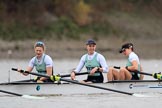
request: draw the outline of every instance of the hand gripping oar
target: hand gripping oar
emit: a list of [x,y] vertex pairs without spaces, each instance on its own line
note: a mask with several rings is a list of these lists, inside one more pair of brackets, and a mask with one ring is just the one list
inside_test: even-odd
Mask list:
[[25,95],[16,93],[3,90],[0,90],[0,92],[13,95],[18,96],[29,99],[45,99],[45,97],[40,97],[28,95]]
[[[96,88],[109,91],[115,92],[119,93],[133,96],[138,97],[151,97],[149,96],[148,96],[140,94],[126,92],[118,90],[107,88],[102,87],[88,84],[78,82],[73,80],[61,78],[60,76],[54,75],[50,76],[37,73],[33,73],[25,71],[23,72],[26,73],[38,76],[49,78],[53,81],[63,81],[72,83],[85,86]],[[14,71],[18,69],[11,68],[13,69],[11,70],[15,70]]]
[[[162,78],[162,77],[161,73],[154,73],[152,74],[144,72],[141,72],[137,70],[133,71],[129,70],[128,71],[132,72],[136,72],[136,73],[150,76],[155,77],[153,78],[161,80]],[[120,69],[120,67],[114,66],[114,68],[119,69]]]

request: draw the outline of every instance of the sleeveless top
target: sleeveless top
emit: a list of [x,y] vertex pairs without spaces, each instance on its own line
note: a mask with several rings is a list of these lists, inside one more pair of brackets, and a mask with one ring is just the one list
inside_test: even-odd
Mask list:
[[46,65],[44,61],[46,55],[44,54],[42,58],[42,63],[41,64],[39,63],[37,58],[35,56],[34,65],[38,73],[45,74],[46,74]]
[[[129,59],[128,57],[127,61],[126,66],[132,66],[132,64],[130,60]],[[133,72],[131,72],[132,76],[137,75],[139,78],[140,76],[140,74],[137,74]],[[140,64],[138,62],[138,71],[140,71]],[[134,54],[138,57],[135,53],[132,54]],[[137,61],[138,61],[138,60],[137,59]]]
[[[93,68],[97,67],[101,67],[97,60],[97,57],[98,53],[96,53],[92,60],[88,60],[88,54],[86,55],[85,62],[85,66],[87,70],[87,72],[90,72]],[[100,72],[98,72],[100,71],[96,72],[92,75],[90,76],[100,76]]]

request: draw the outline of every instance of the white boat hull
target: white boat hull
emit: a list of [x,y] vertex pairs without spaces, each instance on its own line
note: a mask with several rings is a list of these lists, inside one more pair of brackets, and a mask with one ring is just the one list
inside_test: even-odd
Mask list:
[[[14,82],[10,83],[1,83],[0,86],[1,89],[18,93],[22,94],[33,95],[47,95],[51,96],[60,95],[64,95],[83,94],[88,94],[105,93],[117,93],[108,90],[104,90],[97,88],[89,87],[82,85],[73,84],[65,83],[60,84],[52,83],[40,83],[22,82]],[[122,82],[120,81],[115,82],[107,83],[91,84],[97,86],[111,89],[116,90],[133,93],[162,93],[162,83],[161,81],[157,81],[154,80],[150,81],[127,81]],[[0,93],[0,95],[6,95],[8,94]]]

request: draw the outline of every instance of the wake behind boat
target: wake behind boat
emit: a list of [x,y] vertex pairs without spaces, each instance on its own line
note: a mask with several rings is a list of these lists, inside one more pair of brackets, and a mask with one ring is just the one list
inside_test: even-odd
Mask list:
[[[16,92],[21,94],[38,95],[43,95],[51,96],[60,95],[64,95],[83,94],[88,94],[109,93],[113,93],[115,92],[98,89],[90,87],[82,86],[81,86],[77,84],[69,83],[61,81],[61,83],[51,83],[53,82],[39,83],[34,82],[31,80],[23,80],[21,81],[17,81],[4,83],[0,83],[0,87],[4,89],[2,90],[8,90]],[[99,86],[97,87],[111,88],[111,89],[123,91],[133,93],[162,93],[162,80],[129,80],[125,81],[115,81],[104,83],[98,83],[88,84],[90,85]],[[1,93],[0,94],[1,95],[5,95],[7,94]]]

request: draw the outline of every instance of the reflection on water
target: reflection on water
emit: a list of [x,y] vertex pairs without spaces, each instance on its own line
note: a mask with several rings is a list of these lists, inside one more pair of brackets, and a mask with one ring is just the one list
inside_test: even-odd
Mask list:
[[[14,96],[11,97],[7,96],[0,97],[0,107],[3,108],[10,108],[8,107],[17,108],[30,108],[28,107],[35,108],[39,107],[42,108],[53,107],[66,108],[70,108],[74,107],[79,108],[91,108],[89,107],[97,108],[101,108],[99,107],[106,108],[134,108],[140,108],[144,107],[149,108],[155,107],[153,108],[159,108],[162,104],[161,100],[162,94],[157,94],[161,96],[157,97],[145,98],[139,98],[131,96],[115,93],[113,94],[106,94],[86,95],[82,95],[62,96],[53,96],[43,100],[32,100]],[[16,72],[9,70],[14,67],[15,68],[19,67],[23,69],[25,69],[28,64],[28,60],[11,60],[7,61],[5,60],[1,60],[0,63],[1,69],[0,74],[1,72],[0,80],[1,78],[0,82],[4,82],[23,79],[28,79],[34,77],[32,76],[24,76]],[[55,74],[65,74],[70,73],[71,70],[78,64],[79,60],[55,60],[54,63],[54,70]],[[141,62],[143,67],[143,71],[149,73],[162,71],[162,60],[142,60]],[[109,60],[107,62],[109,66],[124,66],[124,65],[126,61],[124,60]],[[86,77],[87,76],[80,76],[76,78],[78,79],[82,79]],[[149,76],[145,76],[145,79],[151,79],[153,78]],[[84,68],[83,71],[87,71]]]

